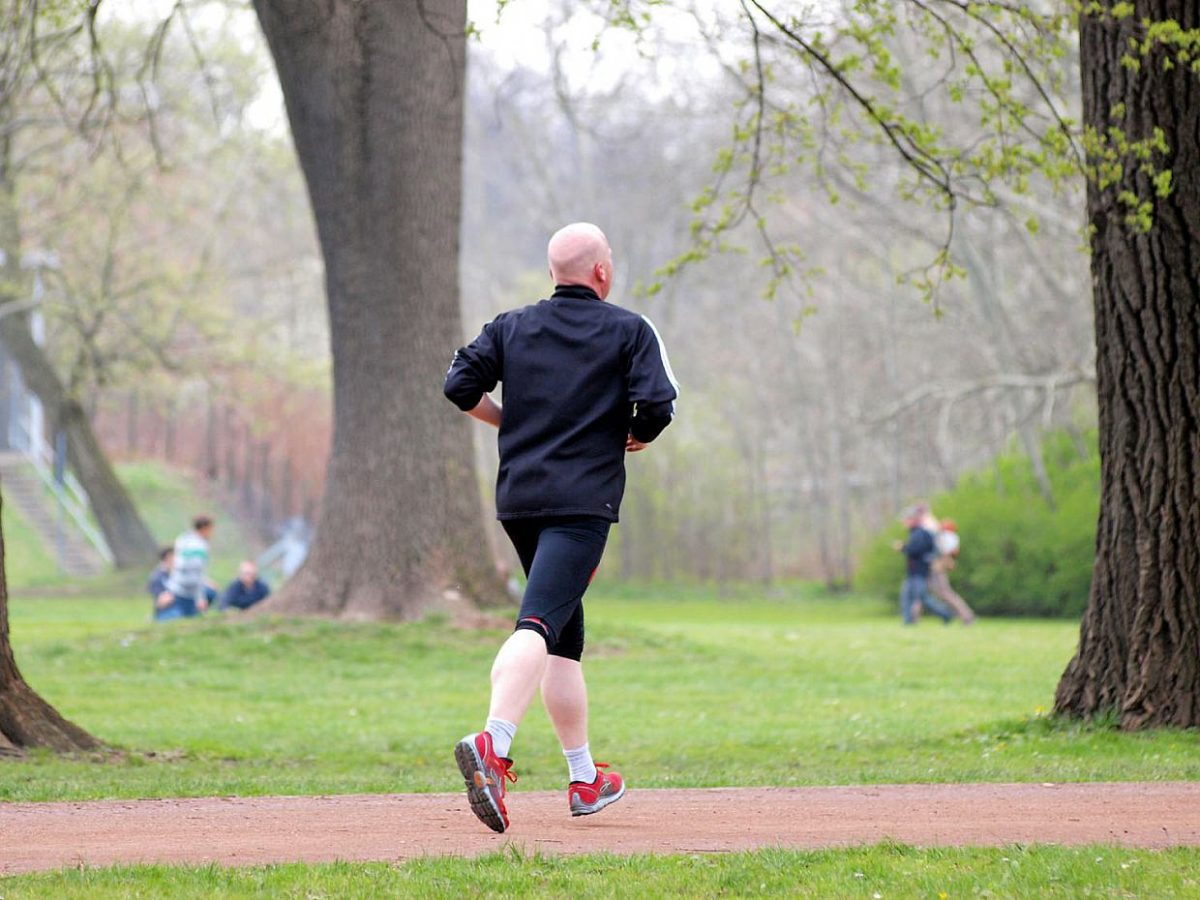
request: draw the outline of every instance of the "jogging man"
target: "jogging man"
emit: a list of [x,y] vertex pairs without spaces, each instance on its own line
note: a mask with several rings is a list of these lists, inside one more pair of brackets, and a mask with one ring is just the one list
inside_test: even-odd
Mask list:
[[[499,467],[496,490],[497,515],[515,548],[528,580],[514,631],[499,650],[491,671],[492,696],[485,730],[465,736],[454,748],[473,812],[492,830],[503,833],[510,824],[505,804],[506,780],[515,781],[509,750],[518,727],[539,687],[569,767],[568,805],[572,816],[594,814],[624,795],[624,779],[592,760],[587,735],[587,692],[580,661],[584,645],[583,595],[602,555],[611,523],[616,522],[625,482],[624,453],[641,450],[671,422],[678,390],[660,339],[650,320],[606,302],[613,280],[612,252],[602,231],[592,224],[576,223],[556,231],[548,246],[549,269],[556,286],[550,299],[496,316],[470,345],[457,351],[445,379],[445,395],[470,416],[499,428]],[[488,396],[500,381],[503,385],[503,409]]]

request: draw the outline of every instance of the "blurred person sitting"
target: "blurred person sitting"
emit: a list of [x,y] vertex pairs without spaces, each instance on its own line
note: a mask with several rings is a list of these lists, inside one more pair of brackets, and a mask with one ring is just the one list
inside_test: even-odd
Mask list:
[[172,603],[173,597],[165,587],[173,564],[174,554],[174,548],[170,544],[160,548],[159,555],[159,562],[150,574],[146,587],[148,593],[154,603],[153,610],[157,618],[157,613]]
[[270,586],[259,577],[256,562],[249,560],[244,560],[239,564],[239,577],[228,585],[221,597],[219,609],[224,611],[232,608],[242,610],[248,609],[265,599],[270,593]]

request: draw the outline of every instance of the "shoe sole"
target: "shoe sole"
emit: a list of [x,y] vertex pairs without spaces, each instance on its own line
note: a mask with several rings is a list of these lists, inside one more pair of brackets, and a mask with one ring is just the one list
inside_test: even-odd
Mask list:
[[620,791],[614,795],[599,799],[596,803],[589,806],[579,807],[572,805],[571,810],[571,816],[576,817],[595,814],[623,797],[627,786],[623,783]]
[[492,830],[502,834],[506,829],[504,817],[488,787],[484,764],[472,741],[460,741],[455,748],[455,758],[465,783],[470,808],[479,819]]

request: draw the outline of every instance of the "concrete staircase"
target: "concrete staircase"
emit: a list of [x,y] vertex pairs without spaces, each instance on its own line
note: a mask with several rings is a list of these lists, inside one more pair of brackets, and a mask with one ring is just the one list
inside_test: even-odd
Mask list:
[[71,576],[83,577],[99,574],[107,565],[69,517],[61,514],[33,466],[25,457],[17,453],[0,453],[0,493],[5,504],[11,504],[40,537],[49,551],[57,557],[64,573]]

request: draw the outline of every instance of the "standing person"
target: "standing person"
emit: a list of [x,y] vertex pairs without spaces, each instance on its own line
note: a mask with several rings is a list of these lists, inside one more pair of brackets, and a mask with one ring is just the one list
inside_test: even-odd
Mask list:
[[[624,795],[623,777],[594,762],[589,749],[587,692],[581,664],[584,641],[583,595],[603,553],[610,525],[616,521],[625,483],[624,454],[641,450],[671,422],[678,389],[657,331],[648,319],[607,302],[613,279],[612,253],[604,233],[594,225],[578,222],[556,231],[548,245],[549,269],[556,286],[551,298],[495,317],[471,344],[457,351],[446,377],[445,395],[470,416],[499,428],[499,468],[496,487],[497,516],[514,546],[528,579],[514,630],[498,652],[491,671],[491,700],[485,730],[465,736],[454,749],[472,810],[492,830],[503,833],[510,825],[505,803],[506,781],[516,781],[508,754],[517,729],[539,687],[569,769],[568,804],[572,816],[594,814]],[[502,381],[503,409],[488,395]]]
[[175,540],[173,564],[165,586],[171,597],[171,602],[159,611],[158,618],[175,618],[196,616],[208,607],[208,586],[206,582],[206,569],[210,558],[209,543],[215,524],[212,518],[206,515],[198,515],[192,521],[192,530],[183,533]]
[[949,572],[955,568],[960,548],[960,542],[955,521],[945,518],[940,523],[935,536],[935,544],[938,555],[931,565],[928,583],[930,592],[955,612],[966,626],[972,624],[976,620],[976,615],[966,602],[952,587],[949,580]]
[[219,609],[223,611],[231,608],[245,610],[264,600],[270,593],[270,586],[258,576],[258,567],[253,560],[244,560],[240,563],[238,578],[229,584],[221,596]]
[[922,524],[930,514],[928,504],[918,504],[905,511],[901,519],[909,531],[907,541],[893,544],[906,557],[906,575],[901,587],[900,601],[903,623],[910,626],[916,623],[917,609],[922,605],[948,623],[953,614],[930,596],[928,586],[931,563],[937,554],[933,533]]

